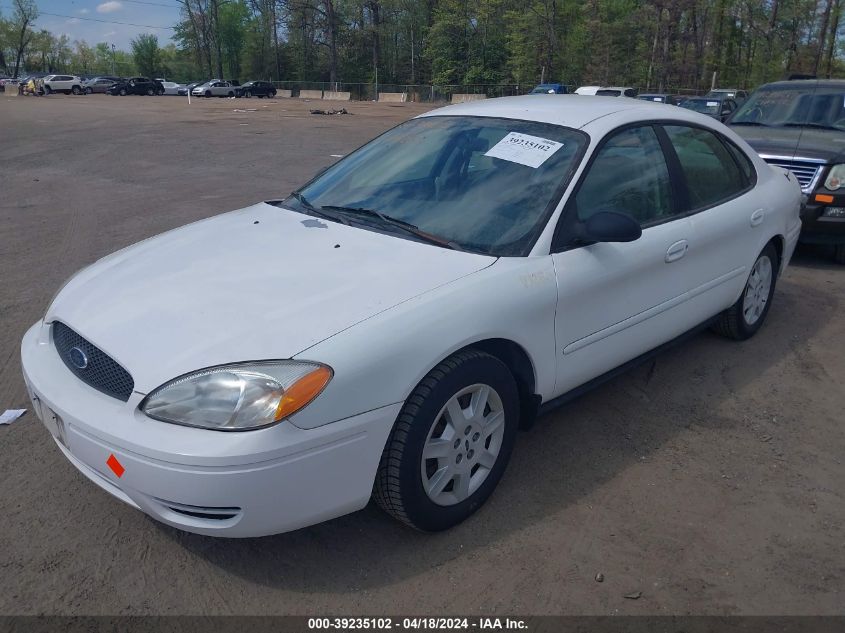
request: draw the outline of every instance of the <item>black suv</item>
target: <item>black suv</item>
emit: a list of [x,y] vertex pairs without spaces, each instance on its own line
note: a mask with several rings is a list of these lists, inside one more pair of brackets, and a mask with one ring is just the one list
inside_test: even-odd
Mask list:
[[838,263],[845,264],[845,80],[794,80],[767,84],[756,90],[728,121],[731,128],[745,139],[767,162],[790,170],[800,182],[806,202],[801,212],[802,226],[800,242],[831,244],[835,247],[835,258]]
[[240,88],[241,95],[248,98],[254,96],[261,98],[262,97],[276,97],[276,88],[272,83],[265,81],[249,81],[242,85]]
[[106,92],[111,95],[117,95],[124,96],[129,94],[142,95],[164,95],[164,88],[161,82],[152,79],[141,77],[134,77],[116,83],[109,87]]

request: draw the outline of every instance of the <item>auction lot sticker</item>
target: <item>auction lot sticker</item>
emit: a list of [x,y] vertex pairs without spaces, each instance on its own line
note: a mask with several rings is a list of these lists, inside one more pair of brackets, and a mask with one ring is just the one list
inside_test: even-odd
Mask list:
[[485,156],[501,159],[535,168],[537,168],[562,147],[562,143],[534,136],[514,132],[510,132],[488,151]]

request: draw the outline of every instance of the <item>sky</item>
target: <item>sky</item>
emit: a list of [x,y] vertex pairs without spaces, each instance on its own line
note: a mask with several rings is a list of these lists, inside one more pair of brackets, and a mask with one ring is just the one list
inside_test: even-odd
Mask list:
[[[72,40],[85,40],[91,45],[101,42],[113,43],[118,49],[129,50],[131,40],[141,33],[151,33],[157,35],[162,46],[170,42],[173,29],[149,27],[173,27],[179,18],[179,2],[175,0],[36,0],[41,15],[36,22],[36,28],[50,30],[56,37],[64,33]],[[7,0],[0,0],[0,10],[7,18],[11,13],[11,3]]]

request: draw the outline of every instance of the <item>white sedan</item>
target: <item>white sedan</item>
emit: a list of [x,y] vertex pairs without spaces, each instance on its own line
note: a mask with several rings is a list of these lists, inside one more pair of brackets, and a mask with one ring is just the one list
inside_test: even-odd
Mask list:
[[360,509],[372,498],[393,517],[422,530],[443,530],[467,518],[485,502],[503,475],[521,425],[615,371],[703,324],[740,341],[758,332],[770,308],[777,278],[790,260],[799,232],[800,187],[792,174],[764,163],[738,135],[707,116],[635,100],[556,96],[503,98],[446,107],[406,122],[352,153],[284,200],[272,200],[176,229],[99,260],[70,279],[22,341],[22,365],[34,408],[66,457],[90,480],[116,497],[167,524],[201,534],[246,537],[296,529]]
[[179,88],[184,88],[184,84],[180,84],[175,82],[164,81],[160,82],[164,90],[163,95],[179,95]]

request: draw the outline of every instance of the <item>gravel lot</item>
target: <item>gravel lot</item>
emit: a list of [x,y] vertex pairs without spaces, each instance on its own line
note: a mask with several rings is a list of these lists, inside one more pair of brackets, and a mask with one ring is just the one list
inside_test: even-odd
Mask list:
[[[400,525],[373,508],[298,532],[255,540],[215,540],[173,530],[116,501],[90,483],[65,460],[32,413],[0,431],[0,614],[573,614],[845,614],[845,485],[845,389],[845,270],[830,263],[824,251],[802,248],[779,284],[767,324],[756,338],[739,345],[706,332],[539,420],[533,431],[521,434],[507,475],[489,503],[472,519],[450,532],[424,536]],[[28,407],[19,364],[19,341],[65,278],[77,269],[116,249],[185,223],[288,193],[318,170],[385,129],[424,110],[424,106],[351,103],[345,116],[311,116],[307,109],[338,104],[287,100],[196,100],[190,108],[182,98],[86,97],[11,98],[0,95],[0,409]]]

